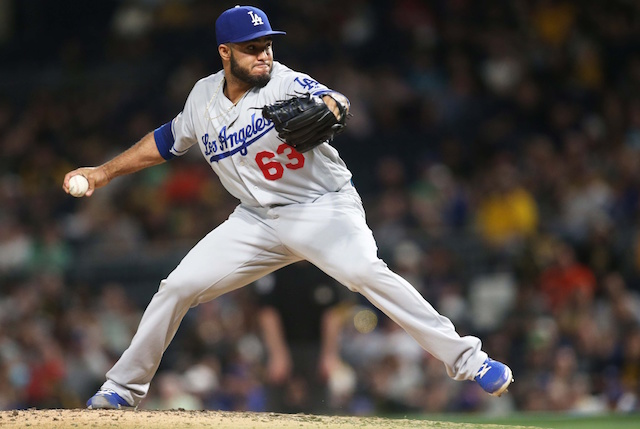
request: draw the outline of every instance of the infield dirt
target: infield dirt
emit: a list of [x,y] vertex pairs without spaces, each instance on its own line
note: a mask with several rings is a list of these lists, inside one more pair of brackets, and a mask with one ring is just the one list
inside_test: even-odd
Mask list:
[[346,429],[426,428],[451,429],[510,429],[523,428],[523,426],[483,425],[434,421],[367,417],[319,416],[315,415],[238,412],[169,410],[167,411],[150,411],[88,410],[84,409],[68,410],[55,409],[51,410],[30,410],[0,411],[0,429],[70,429],[80,428],[157,429],[198,428],[233,429],[298,429],[303,428]]

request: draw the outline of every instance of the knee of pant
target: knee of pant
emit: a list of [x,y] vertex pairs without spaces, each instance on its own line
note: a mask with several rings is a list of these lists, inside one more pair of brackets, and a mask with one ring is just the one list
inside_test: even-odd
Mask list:
[[345,273],[347,277],[347,285],[351,290],[360,291],[363,287],[371,285],[375,283],[379,273],[380,273],[380,269],[386,268],[386,264],[378,258],[374,260],[364,260],[356,264],[350,266]]
[[200,289],[196,285],[196,281],[191,281],[187,278],[180,279],[180,281],[176,281],[171,275],[169,277],[161,281],[158,293],[169,295],[179,301],[193,302],[198,294],[200,293]]

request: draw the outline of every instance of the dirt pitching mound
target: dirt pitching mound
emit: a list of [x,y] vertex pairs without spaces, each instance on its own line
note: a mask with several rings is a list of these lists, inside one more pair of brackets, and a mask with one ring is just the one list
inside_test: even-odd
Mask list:
[[403,428],[419,429],[423,428],[454,429],[469,429],[473,428],[492,429],[515,429],[517,426],[485,425],[402,419],[391,419],[371,417],[316,416],[318,415],[236,412],[167,410],[169,411],[147,411],[93,410],[79,409],[67,410],[55,409],[53,410],[17,410],[0,412],[0,429],[61,429],[84,428],[163,429],[192,428],[239,429],[297,429],[312,428],[335,429],[370,429]]

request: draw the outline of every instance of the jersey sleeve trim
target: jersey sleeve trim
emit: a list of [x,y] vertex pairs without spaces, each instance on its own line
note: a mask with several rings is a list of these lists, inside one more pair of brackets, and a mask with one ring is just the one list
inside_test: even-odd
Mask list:
[[175,156],[171,151],[175,141],[172,131],[171,127],[173,122],[171,121],[161,126],[154,131],[154,137],[157,148],[159,152],[164,159],[168,161],[175,157]]
[[329,94],[336,91],[334,91],[330,89],[326,88],[327,89],[321,89],[312,93],[312,95],[316,96],[320,96],[324,95]]

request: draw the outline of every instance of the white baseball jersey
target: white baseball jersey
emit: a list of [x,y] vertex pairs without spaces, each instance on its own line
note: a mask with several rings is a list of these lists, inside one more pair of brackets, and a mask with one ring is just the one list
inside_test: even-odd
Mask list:
[[203,155],[226,189],[245,205],[265,207],[312,201],[329,192],[337,191],[350,181],[351,175],[335,148],[325,143],[303,154],[284,143],[278,136],[273,122],[262,117],[262,107],[301,93],[320,95],[332,91],[307,75],[292,70],[274,60],[270,82],[263,88],[251,88],[235,105],[223,94],[224,70],[199,80],[190,93],[183,111],[171,121],[171,136],[166,133],[156,133],[158,148],[165,158],[182,155],[194,144],[198,144]]

